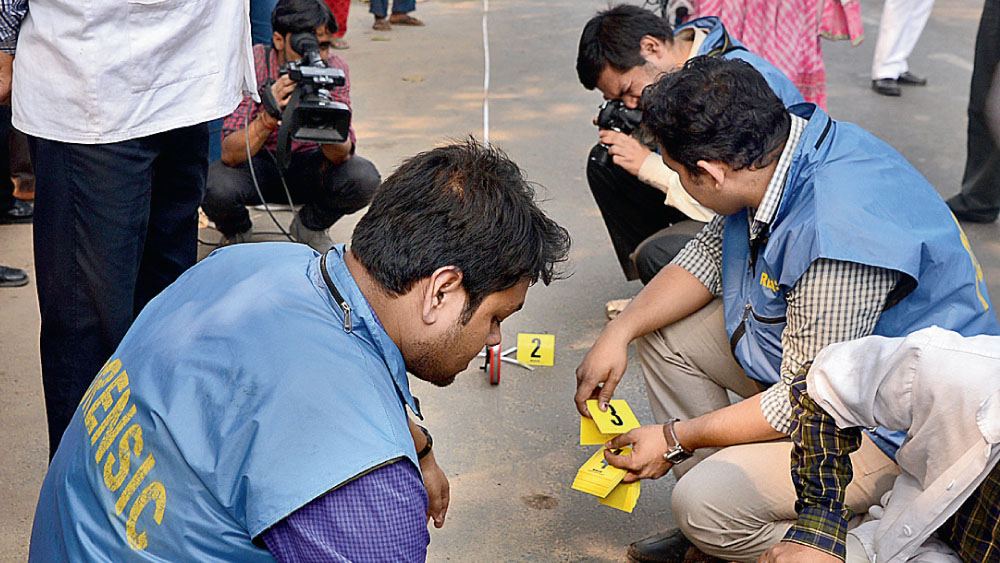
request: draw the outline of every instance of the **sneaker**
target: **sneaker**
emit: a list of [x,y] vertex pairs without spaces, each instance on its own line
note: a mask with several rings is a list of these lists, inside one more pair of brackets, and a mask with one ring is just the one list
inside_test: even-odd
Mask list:
[[320,230],[310,230],[301,224],[298,213],[296,214],[289,228],[289,232],[295,241],[308,245],[318,252],[324,253],[330,249],[333,245],[332,241],[329,237],[326,229]]

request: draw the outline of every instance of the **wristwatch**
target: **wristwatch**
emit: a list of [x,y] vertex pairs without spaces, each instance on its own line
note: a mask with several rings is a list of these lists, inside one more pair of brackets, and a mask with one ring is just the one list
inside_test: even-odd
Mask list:
[[672,440],[674,445],[669,448],[667,452],[663,454],[664,459],[668,462],[674,465],[681,463],[692,457],[693,451],[686,450],[681,444],[677,438],[674,429],[674,424],[681,419],[675,418],[664,424],[664,433],[666,438],[667,431],[669,431],[669,435]]
[[431,451],[433,444],[433,440],[428,430],[422,426],[417,425],[424,435],[426,439],[426,445],[417,454],[418,460],[422,459],[428,455]]

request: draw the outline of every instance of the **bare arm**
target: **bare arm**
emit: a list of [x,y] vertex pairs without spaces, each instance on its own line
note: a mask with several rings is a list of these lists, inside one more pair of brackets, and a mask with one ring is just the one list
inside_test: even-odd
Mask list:
[[249,136],[250,156],[256,155],[266,142],[270,135],[278,126],[278,122],[265,112],[261,111],[254,117],[247,126],[228,135],[222,141],[221,161],[228,166],[236,166],[248,160],[246,144]]
[[627,366],[627,346],[634,339],[684,318],[709,303],[714,295],[693,275],[679,266],[671,264],[661,270],[618,317],[607,325],[577,370],[577,391],[574,399],[580,414],[590,417],[586,407],[587,399],[597,398],[602,409],[611,398]]

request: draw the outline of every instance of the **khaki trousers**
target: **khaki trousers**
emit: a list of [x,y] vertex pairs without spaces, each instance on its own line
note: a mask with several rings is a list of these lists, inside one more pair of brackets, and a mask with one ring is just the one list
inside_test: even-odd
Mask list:
[[[796,495],[790,472],[791,440],[785,439],[770,442],[732,446],[717,450],[697,451],[695,457],[673,468],[678,481],[670,498],[677,523],[686,536],[705,553],[731,561],[755,561],[771,546],[780,541],[797,517],[794,506]],[[727,390],[745,398],[762,390],[756,382],[748,378],[733,357],[725,330],[721,300],[717,299],[689,317],[637,339],[636,344],[654,417],[660,423],[675,417],[689,419],[727,406],[731,403]],[[847,505],[861,515],[890,488],[898,472],[897,465],[865,435],[860,449],[852,455],[854,477],[846,492]]]

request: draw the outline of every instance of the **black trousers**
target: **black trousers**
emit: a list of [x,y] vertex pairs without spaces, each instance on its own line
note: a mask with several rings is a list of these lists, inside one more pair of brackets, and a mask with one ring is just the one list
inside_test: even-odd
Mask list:
[[[381,181],[378,171],[371,162],[355,154],[343,164],[333,164],[326,159],[320,150],[293,153],[289,168],[283,174],[293,202],[304,205],[298,213],[303,226],[311,230],[325,230],[343,216],[358,211],[370,203]],[[224,235],[229,236],[250,230],[252,225],[246,206],[262,203],[253,182],[248,161],[232,168],[217,160],[209,168],[206,192],[201,208]],[[270,203],[287,203],[288,199],[281,181],[275,161],[266,151],[260,150],[251,160],[258,183],[265,200]]]
[[961,192],[948,200],[949,207],[958,215],[984,222],[994,221],[1000,211],[1000,150],[990,132],[985,114],[987,97],[1000,57],[1000,0],[985,0],[977,35],[968,111],[967,159],[962,182]]
[[[641,279],[645,284],[664,266],[671,260],[703,224],[691,220],[681,212],[664,204],[665,195],[615,164],[601,165],[592,158],[588,158],[587,165],[588,184],[600,211],[624,274],[628,280]],[[590,154],[604,150],[600,145],[595,145]]]
[[12,111],[10,105],[0,105],[0,212],[5,212],[13,207],[15,203],[14,193],[14,185],[11,179],[9,135],[11,131],[11,127]]
[[40,350],[50,443],[50,457],[54,452],[88,384],[114,351],[141,308],[197,260],[197,209],[203,193],[207,169],[208,125],[202,124],[117,143],[91,145],[64,143],[29,136],[29,145],[36,174],[34,229],[34,253],[41,320]]

